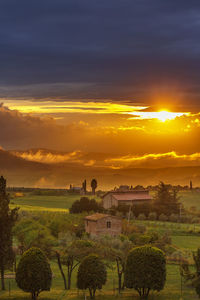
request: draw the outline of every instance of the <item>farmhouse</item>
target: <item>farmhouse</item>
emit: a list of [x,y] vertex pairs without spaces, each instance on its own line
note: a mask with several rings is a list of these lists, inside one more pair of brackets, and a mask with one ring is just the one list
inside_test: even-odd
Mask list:
[[116,207],[120,205],[139,205],[147,203],[149,203],[152,199],[151,195],[150,195],[148,190],[115,190],[117,191],[112,191],[108,192],[102,196],[102,203],[104,208],[107,209],[108,209],[114,206]]
[[86,232],[94,236],[97,235],[107,235],[116,236],[122,233],[122,222],[121,218],[118,217],[105,214],[95,213],[97,214],[95,214],[85,217],[85,228]]

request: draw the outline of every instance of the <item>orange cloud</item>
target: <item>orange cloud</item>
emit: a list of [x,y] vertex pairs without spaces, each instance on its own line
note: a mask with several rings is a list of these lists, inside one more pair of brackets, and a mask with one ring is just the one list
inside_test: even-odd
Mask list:
[[172,152],[162,153],[152,153],[139,156],[129,155],[122,156],[120,157],[110,158],[105,160],[106,163],[111,164],[111,167],[117,167],[137,166],[153,166],[160,167],[169,165],[173,166],[174,165],[193,165],[200,164],[200,153],[186,154],[178,154],[174,151],[170,151]]
[[13,154],[18,157],[20,157],[26,160],[31,161],[46,163],[51,164],[57,163],[72,162],[80,162],[80,158],[82,157],[82,153],[79,151],[75,151],[68,153],[59,154],[53,153],[49,151],[44,150],[30,151],[12,151],[12,155]]

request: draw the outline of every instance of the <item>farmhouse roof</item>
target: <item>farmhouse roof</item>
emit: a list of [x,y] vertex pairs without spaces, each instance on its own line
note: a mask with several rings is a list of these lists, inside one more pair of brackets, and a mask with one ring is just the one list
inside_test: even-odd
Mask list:
[[[153,198],[149,195],[149,191],[147,190],[130,190],[128,191],[109,191],[105,193],[102,197],[103,198],[109,194],[113,194],[112,195],[114,198],[116,195],[120,195],[123,197],[121,198],[128,197],[133,197],[135,199],[139,197],[140,199],[140,197],[144,199],[151,199]],[[129,200],[131,200],[130,198]]]
[[86,220],[94,221],[98,221],[98,220],[108,217],[117,218],[119,217],[109,215],[107,214],[95,213],[97,214],[95,214],[88,216],[85,217]]
[[132,192],[134,193],[127,193],[113,194],[112,197],[119,201],[133,201],[142,200],[140,201],[145,200],[150,200],[152,199],[151,195],[150,195],[147,193],[136,193]]

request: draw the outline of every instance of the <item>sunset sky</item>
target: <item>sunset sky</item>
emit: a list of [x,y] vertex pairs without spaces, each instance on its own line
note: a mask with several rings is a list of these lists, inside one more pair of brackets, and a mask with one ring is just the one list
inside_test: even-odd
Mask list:
[[118,170],[123,168],[138,167],[152,168],[180,166],[200,166],[200,20],[200,1],[188,1],[104,0],[97,1],[85,0],[34,0],[0,1],[0,99],[0,145],[4,151],[28,161],[50,164],[72,162],[80,166],[98,168]]

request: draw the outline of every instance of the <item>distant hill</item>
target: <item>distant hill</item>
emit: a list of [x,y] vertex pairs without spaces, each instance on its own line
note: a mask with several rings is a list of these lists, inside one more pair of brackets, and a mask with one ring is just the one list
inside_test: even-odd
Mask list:
[[[99,188],[111,188],[118,185],[124,184],[135,185],[139,184],[144,185],[156,184],[161,180],[169,183],[187,185],[191,179],[194,185],[200,185],[200,166],[184,166],[155,168],[135,167],[129,167],[116,169],[103,164],[106,154],[86,154],[78,153],[73,155],[68,153],[69,157],[66,156],[66,161],[50,163],[44,161],[43,163],[40,157],[40,162],[28,160],[24,158],[17,156],[14,151],[10,151],[0,150],[0,174],[4,175],[7,178],[9,187],[10,186],[55,187],[65,187],[71,184],[80,185],[85,178],[89,181],[94,177],[98,179]],[[49,153],[46,149],[44,154]],[[37,153],[36,149],[33,153]],[[56,155],[61,153],[56,152]]]

